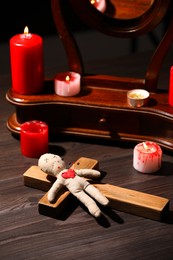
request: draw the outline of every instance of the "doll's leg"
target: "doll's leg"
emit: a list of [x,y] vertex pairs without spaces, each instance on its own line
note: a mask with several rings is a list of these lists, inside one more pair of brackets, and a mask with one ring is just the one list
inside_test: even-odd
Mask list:
[[62,186],[59,182],[59,180],[57,179],[52,186],[48,192],[48,200],[49,202],[53,202],[56,196],[56,195]]
[[100,209],[99,208],[93,199],[86,194],[83,190],[80,191],[72,194],[75,196],[86,206],[91,214],[95,217],[99,217],[101,213]]
[[105,206],[108,205],[109,201],[97,188],[90,184],[91,185],[88,185],[85,189],[85,191],[95,199],[101,204]]

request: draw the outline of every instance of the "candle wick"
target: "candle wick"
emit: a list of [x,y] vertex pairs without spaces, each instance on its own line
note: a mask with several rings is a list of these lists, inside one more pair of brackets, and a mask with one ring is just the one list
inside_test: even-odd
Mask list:
[[146,151],[149,152],[150,150],[150,149],[146,143],[144,142],[143,141],[143,146]]

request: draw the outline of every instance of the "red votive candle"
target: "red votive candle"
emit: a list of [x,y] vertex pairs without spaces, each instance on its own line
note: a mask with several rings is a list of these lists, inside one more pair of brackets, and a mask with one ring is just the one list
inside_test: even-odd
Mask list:
[[42,38],[38,35],[29,33],[28,31],[28,27],[25,27],[25,31],[23,34],[19,34],[14,36],[10,39],[10,53],[11,69],[12,89],[20,94],[33,94],[41,92],[43,88],[44,84],[44,79],[43,56],[43,42]]
[[39,158],[42,154],[47,153],[48,149],[48,126],[45,122],[34,120],[33,121],[29,121],[22,124],[21,126],[20,137],[21,151],[24,156],[32,158]]

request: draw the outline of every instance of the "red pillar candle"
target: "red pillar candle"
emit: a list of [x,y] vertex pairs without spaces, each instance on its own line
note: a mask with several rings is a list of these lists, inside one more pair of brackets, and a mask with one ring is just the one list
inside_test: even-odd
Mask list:
[[39,158],[42,154],[47,153],[48,149],[48,126],[45,122],[34,120],[33,121],[29,121],[22,124],[21,126],[20,137],[21,151],[24,156],[32,158]]
[[173,106],[173,65],[170,69],[170,73],[169,86],[169,105],[172,106]]
[[24,33],[13,36],[10,40],[10,49],[11,67],[12,89],[17,92],[21,94],[34,94],[42,91],[44,83],[44,79],[43,56],[43,42],[42,38],[38,35],[29,33],[28,31],[28,27],[25,27]]

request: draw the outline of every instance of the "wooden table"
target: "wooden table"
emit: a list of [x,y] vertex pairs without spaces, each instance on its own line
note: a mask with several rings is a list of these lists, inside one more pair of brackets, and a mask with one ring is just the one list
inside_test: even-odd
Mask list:
[[172,203],[173,199],[173,153],[164,150],[163,154],[162,169],[156,174],[150,175],[146,175],[139,173],[133,169],[132,163],[134,143],[121,143],[90,139],[81,139],[72,137],[57,137],[56,141],[50,142],[49,151],[62,156],[69,165],[81,156],[93,158],[99,161],[99,168],[104,174],[104,182],[116,185],[122,187],[144,192],[170,199],[170,215],[166,222],[159,222],[111,209],[104,211],[104,217],[102,221],[98,221],[91,216],[79,202],[72,198],[71,204],[60,218],[56,219],[39,214],[38,209],[38,202],[45,193],[39,190],[24,186],[23,181],[23,174],[31,165],[37,165],[37,159],[28,158],[21,155],[19,139],[11,135],[6,126],[7,119],[14,109],[13,106],[6,101],[5,95],[10,85],[10,78],[7,74],[6,76],[0,76],[1,87],[0,92],[0,145],[1,149],[0,164],[1,171],[0,178],[0,255],[2,260],[19,259],[96,259],[172,259],[173,251],[173,207]]

